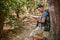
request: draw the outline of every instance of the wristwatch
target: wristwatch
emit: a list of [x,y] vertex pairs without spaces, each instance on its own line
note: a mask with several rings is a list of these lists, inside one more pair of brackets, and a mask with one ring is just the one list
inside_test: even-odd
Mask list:
[[41,23],[41,20],[37,21],[40,23]]

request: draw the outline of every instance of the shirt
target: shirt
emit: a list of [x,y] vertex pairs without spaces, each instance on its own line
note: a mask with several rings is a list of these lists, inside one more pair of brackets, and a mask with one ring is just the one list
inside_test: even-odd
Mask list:
[[[49,14],[45,11],[43,12],[42,13],[39,17],[38,20],[42,20],[42,18],[47,18],[45,17]],[[38,23],[39,28],[40,27],[44,26],[44,23]]]

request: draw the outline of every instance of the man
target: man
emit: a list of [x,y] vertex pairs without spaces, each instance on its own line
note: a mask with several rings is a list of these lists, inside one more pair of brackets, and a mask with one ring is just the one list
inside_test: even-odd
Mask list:
[[32,37],[37,40],[43,40],[44,37],[48,37],[48,35],[44,35],[45,33],[44,32],[44,28],[46,25],[45,26],[46,18],[46,17],[48,13],[45,11],[44,10],[44,6],[40,4],[38,4],[37,7],[38,11],[41,13],[40,17],[36,18],[37,17],[32,17],[38,21],[38,26],[35,28],[37,29],[35,29],[30,33],[30,37]]

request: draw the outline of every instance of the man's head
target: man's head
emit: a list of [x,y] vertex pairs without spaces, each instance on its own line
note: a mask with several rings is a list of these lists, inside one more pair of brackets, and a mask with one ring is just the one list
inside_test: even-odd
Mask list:
[[39,12],[43,12],[44,10],[44,6],[40,4],[39,5],[38,3],[37,8]]

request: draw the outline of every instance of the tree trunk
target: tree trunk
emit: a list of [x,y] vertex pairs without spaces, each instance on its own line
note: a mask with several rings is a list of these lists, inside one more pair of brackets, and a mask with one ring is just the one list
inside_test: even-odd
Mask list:
[[57,24],[56,28],[57,26],[56,31],[56,40],[60,40],[60,0],[55,0],[55,6],[56,18],[56,26]]
[[51,29],[50,34],[51,32],[50,36],[51,34],[50,39],[51,40],[60,40],[60,34],[59,36],[60,32],[60,17],[59,19],[60,15],[60,10],[59,12],[60,8],[59,9],[60,5],[59,2],[60,0],[48,0],[49,6],[50,17],[51,25]]
[[0,12],[0,38],[2,38],[2,34],[1,36],[2,32],[2,28],[3,30],[4,21],[3,23],[4,19],[3,12]]
[[4,31],[3,30],[4,22],[5,18],[4,14],[5,16],[6,14],[2,12],[0,12],[0,40],[8,40],[7,35],[8,34]]

